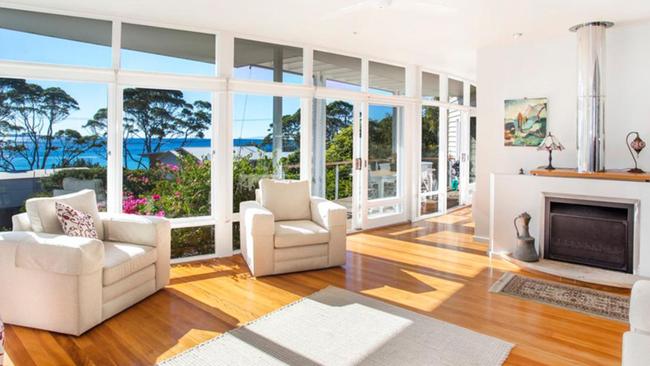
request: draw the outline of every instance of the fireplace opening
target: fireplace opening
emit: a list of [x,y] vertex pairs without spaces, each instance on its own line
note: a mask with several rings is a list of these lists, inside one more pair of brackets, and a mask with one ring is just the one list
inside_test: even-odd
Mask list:
[[626,203],[606,202],[567,198],[553,197],[546,197],[545,208],[545,215],[544,258],[629,273],[633,272],[634,224],[634,215],[635,205]]

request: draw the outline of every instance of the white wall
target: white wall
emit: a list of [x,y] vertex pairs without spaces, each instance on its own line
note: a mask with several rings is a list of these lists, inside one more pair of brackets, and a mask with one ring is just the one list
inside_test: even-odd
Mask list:
[[[554,166],[576,167],[576,35],[568,31],[564,36],[535,42],[527,41],[525,35],[510,45],[479,49],[477,70],[478,74],[477,187],[473,209],[477,236],[488,237],[489,226],[489,181],[491,173],[516,173],[521,167],[527,171],[547,163],[547,154],[532,147],[505,147],[503,134],[504,128],[504,100],[527,97],[545,97],[549,98],[548,113],[548,127],[568,149],[554,154]],[[606,168],[624,168],[632,166],[632,161],[624,142],[626,133],[636,129],[646,141],[650,142],[650,52],[650,22],[614,26],[607,32],[606,119]],[[650,171],[650,149],[641,153],[640,166]]]

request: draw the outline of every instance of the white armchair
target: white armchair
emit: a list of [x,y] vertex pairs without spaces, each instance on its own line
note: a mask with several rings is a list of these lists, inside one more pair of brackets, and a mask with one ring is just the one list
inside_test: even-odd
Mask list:
[[623,335],[623,345],[622,366],[646,366],[650,364],[650,281],[639,280],[635,283],[632,290],[629,315],[631,329]]
[[[7,323],[75,335],[79,335],[98,324],[149,296],[165,286],[169,280],[171,231],[169,221],[163,218],[131,215],[110,215],[97,212],[95,192],[91,190],[84,190],[77,193],[49,198],[37,198],[26,201],[27,212],[13,217],[13,231],[0,233],[0,316]],[[57,200],[94,216],[99,239],[65,236],[58,222],[54,206]]]
[[240,237],[242,254],[254,277],[338,266],[345,264],[347,211],[343,206],[319,197],[310,197],[308,181],[284,181],[261,179],[256,201],[240,202]]

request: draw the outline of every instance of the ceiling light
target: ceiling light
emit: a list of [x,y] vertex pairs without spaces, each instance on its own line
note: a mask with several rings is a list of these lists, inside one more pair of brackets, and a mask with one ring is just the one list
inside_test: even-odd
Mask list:
[[523,36],[523,33],[519,32],[516,32],[512,34],[513,38],[516,39],[517,39]]

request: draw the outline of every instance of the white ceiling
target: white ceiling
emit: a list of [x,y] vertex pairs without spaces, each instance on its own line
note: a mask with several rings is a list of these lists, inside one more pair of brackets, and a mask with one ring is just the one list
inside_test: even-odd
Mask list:
[[[379,2],[385,4],[388,0],[375,0],[359,5],[363,0],[112,0],[20,0],[4,3],[80,12],[90,15],[95,14],[124,17],[133,20],[150,21],[229,31],[297,45],[309,45],[332,51],[348,52],[357,55],[366,55],[387,61],[418,64],[473,79],[476,71],[476,50],[482,46],[550,37],[568,32],[569,27],[578,23],[594,20],[607,20],[622,24],[650,20],[650,0],[392,0],[391,6],[378,6]],[[524,36],[515,41],[511,35],[516,32],[523,32]]]

